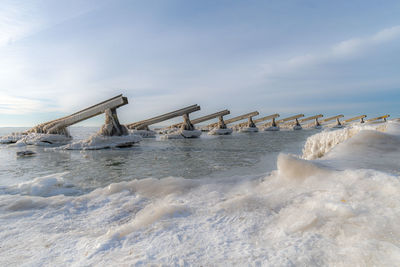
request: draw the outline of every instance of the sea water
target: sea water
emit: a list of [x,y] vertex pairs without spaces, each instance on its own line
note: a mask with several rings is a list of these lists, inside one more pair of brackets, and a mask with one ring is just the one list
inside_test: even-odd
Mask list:
[[[98,265],[168,265],[184,266],[235,265],[292,266],[296,265],[367,266],[393,266],[400,262],[400,184],[399,180],[400,138],[400,126],[396,121],[383,124],[347,127],[343,129],[337,129],[244,133],[235,133],[229,136],[210,136],[202,134],[201,138],[177,140],[145,139],[130,148],[87,151],[58,150],[53,147],[0,145],[0,265],[52,266],[59,265],[77,266]],[[73,126],[70,130],[75,140],[84,140],[98,129]],[[33,157],[17,157],[16,152],[27,149],[37,152]],[[0,136],[24,129],[0,128]]]

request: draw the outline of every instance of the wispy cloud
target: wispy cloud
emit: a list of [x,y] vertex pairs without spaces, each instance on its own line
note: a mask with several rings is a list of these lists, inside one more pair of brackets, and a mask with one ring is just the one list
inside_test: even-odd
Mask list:
[[87,13],[103,5],[106,0],[90,1],[77,1],[57,2],[49,0],[34,1],[14,0],[2,0],[0,6],[0,48],[16,42],[26,37],[40,32],[64,21],[66,21]]
[[296,56],[278,61],[268,63],[264,65],[264,75],[271,77],[278,76],[282,74],[291,73],[298,71],[304,71],[304,69],[328,63],[347,60],[364,55],[369,50],[380,45],[387,43],[400,38],[400,25],[384,29],[372,35],[361,38],[354,38],[343,41],[333,45],[330,47],[320,52],[313,52]]
[[47,106],[44,105],[43,101],[25,98],[20,97],[16,97],[3,94],[0,94],[0,114],[9,114],[7,115],[14,114],[14,115],[21,114],[25,114],[33,112],[44,111],[49,111]]
[[[321,41],[346,39],[337,36],[359,36],[353,32],[365,31],[371,24],[358,28],[336,26],[331,28],[333,34],[317,31],[304,21],[305,16],[296,11],[298,27],[292,28],[293,18],[288,25],[277,24],[275,18],[260,12],[259,16],[252,11],[247,14],[245,26],[235,15],[224,17],[225,7],[214,14],[214,19],[210,24],[207,12],[193,21],[174,10],[156,7],[173,19],[167,19],[142,2],[111,1],[99,0],[56,2],[49,0],[41,0],[37,2],[2,2],[0,12],[0,114],[21,114],[25,118],[35,113],[54,112],[68,114],[120,93],[129,96],[130,105],[125,106],[118,111],[124,121],[131,122],[194,103],[202,105],[202,115],[224,108],[230,108],[233,114],[240,114],[256,108],[262,113],[291,111],[300,109],[304,112],[322,109],[372,107],[365,100],[358,106],[350,104],[341,107],[347,98],[353,100],[359,95],[378,90],[394,89],[400,82],[396,59],[400,59],[396,45],[400,37],[400,26],[386,28],[373,34],[352,38],[341,42],[329,41],[328,45],[321,45]],[[335,18],[320,20],[321,28],[329,27]],[[330,100],[314,106],[308,99]],[[390,22],[380,22],[373,26],[384,28]],[[100,7],[99,1],[105,3],[106,7]]]
[[35,6],[31,4],[26,1],[22,2],[16,1],[2,1],[0,8],[0,47],[9,44],[18,40],[34,32],[40,28],[44,24],[40,16],[37,16],[37,10]]

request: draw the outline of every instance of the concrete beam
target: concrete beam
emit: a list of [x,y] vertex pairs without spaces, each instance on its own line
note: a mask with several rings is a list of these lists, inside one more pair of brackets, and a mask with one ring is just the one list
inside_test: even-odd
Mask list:
[[343,121],[343,123],[347,123],[352,121],[360,119],[360,122],[363,123],[364,123],[364,120],[363,119],[368,116],[366,115],[359,115],[361,116],[354,117]]
[[142,130],[147,129],[149,125],[151,125],[164,121],[187,114],[200,110],[200,106],[197,105],[193,105],[177,110],[161,115],[145,120],[144,120],[126,125],[129,129],[133,129]]
[[371,122],[376,121],[382,119],[383,119],[385,122],[387,118],[391,116],[388,114],[383,116],[382,116],[366,120],[366,122]]
[[[221,111],[211,114],[195,119],[192,119],[191,122],[193,125],[206,121],[219,117],[224,116],[230,114],[230,111],[228,110],[224,110],[222,111]],[[177,128],[181,127],[182,123],[179,123],[169,126],[169,128]]]
[[334,116],[320,120],[321,123],[326,122],[337,119],[342,118],[345,116],[341,114],[341,115]]
[[[247,119],[251,117],[259,115],[259,112],[257,111],[253,111],[255,112],[252,112],[245,114],[229,119],[225,120],[225,124],[228,124],[245,119]],[[213,123],[208,125],[207,126],[207,127],[212,128],[217,126],[219,124],[217,123]]]

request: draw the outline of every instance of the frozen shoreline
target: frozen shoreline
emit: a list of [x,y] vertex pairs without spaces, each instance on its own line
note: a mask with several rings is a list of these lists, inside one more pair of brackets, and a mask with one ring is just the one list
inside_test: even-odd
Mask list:
[[391,265],[400,260],[400,232],[396,223],[400,220],[399,214],[400,188],[399,176],[393,169],[400,154],[400,126],[396,123],[390,123],[387,129],[376,130],[369,127],[322,132],[308,138],[303,150],[303,158],[285,154],[278,155],[276,171],[264,175],[193,179],[173,177],[161,179],[150,178],[110,184],[87,193],[82,192],[76,195],[79,189],[64,178],[66,173],[55,174],[3,188],[0,195],[0,236],[4,245],[0,247],[1,262],[27,263],[33,265],[52,265],[68,261],[73,266],[85,265],[136,264],[196,265],[200,263],[205,265],[216,264],[246,265],[250,263],[266,265]]

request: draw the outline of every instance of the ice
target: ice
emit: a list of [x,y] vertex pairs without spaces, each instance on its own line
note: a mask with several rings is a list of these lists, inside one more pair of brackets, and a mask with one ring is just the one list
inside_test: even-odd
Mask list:
[[93,150],[113,148],[129,147],[136,143],[140,142],[142,140],[141,136],[133,134],[118,136],[104,136],[100,134],[94,134],[87,139],[78,141],[72,143],[58,148],[58,149],[71,150]]
[[[292,156],[281,154],[278,159],[277,171],[265,177],[253,178],[248,177],[216,179],[192,180],[172,177],[160,180],[152,178],[114,184],[87,194],[75,196],[56,195],[52,197],[38,196],[47,194],[49,188],[60,187],[60,180],[48,177],[41,182],[37,181],[30,185],[21,186],[21,192],[36,192],[32,195],[20,195],[14,196],[2,195],[0,199],[1,218],[0,233],[3,244],[0,250],[2,257],[0,261],[4,263],[5,258],[17,264],[46,265],[67,261],[72,265],[97,265],[144,264],[173,265],[180,261],[190,265],[247,265],[257,262],[261,265],[281,266],[292,265],[326,265],[331,266],[364,265],[392,265],[399,261],[400,253],[399,245],[400,231],[397,223],[400,219],[400,185],[398,176],[372,170],[347,170],[341,171]],[[51,189],[52,195],[56,194],[57,190]],[[32,191],[32,185],[39,188]],[[32,209],[35,213],[26,213]]]
[[215,128],[211,130],[207,133],[210,135],[227,135],[232,133],[234,131],[230,128],[223,129]]
[[260,130],[256,127],[243,127],[238,131],[243,132],[257,132]]
[[151,130],[130,130],[130,133],[137,135],[139,135],[143,138],[155,138],[156,132]]
[[52,145],[60,145],[68,143],[72,138],[68,136],[60,134],[51,134],[31,133],[27,134],[21,133],[12,133],[12,134],[4,136],[0,138],[0,143],[5,144],[14,143],[18,146],[31,145],[45,146]]
[[400,126],[397,122],[383,125],[355,126],[337,130],[324,131],[308,138],[302,159],[299,155],[279,154],[276,163],[276,170],[261,175],[205,177],[198,179],[186,179],[181,177],[147,178],[116,183],[87,192],[68,182],[63,173],[38,177],[27,182],[1,187],[0,195],[0,265],[52,266],[56,265],[87,266],[152,265],[221,266],[396,266],[400,260],[400,181],[398,171],[398,159],[400,155]]
[[29,134],[25,135],[15,143],[16,146],[35,145],[40,146],[59,145],[63,145],[71,141],[72,139],[73,138],[64,135],[54,134],[29,133],[31,134]]
[[21,133],[13,133],[8,135],[0,137],[0,144],[6,144],[15,143],[19,140],[23,138],[25,136]]
[[61,194],[66,195],[74,194],[80,192],[72,184],[65,181],[63,177],[68,173],[64,172],[62,173],[58,173],[36,178],[30,181],[21,183],[14,186],[10,186],[7,190],[7,193],[24,195],[45,197],[59,195]]
[[378,125],[367,125],[355,125],[347,127],[337,130],[328,129],[309,138],[308,138],[303,150],[303,158],[308,159],[314,159],[319,158],[323,156],[334,147],[339,144],[349,139],[363,130],[369,130],[385,131],[388,124]]
[[201,131],[196,129],[197,130],[179,130],[173,131],[165,134],[160,138],[165,139],[174,139],[193,138],[199,138],[202,133]]

